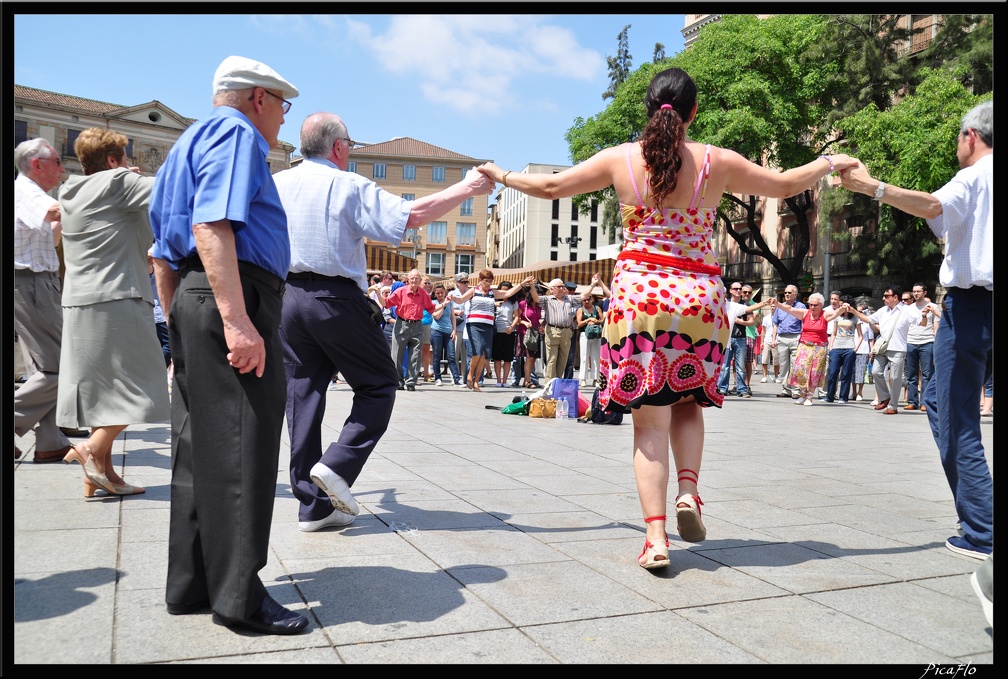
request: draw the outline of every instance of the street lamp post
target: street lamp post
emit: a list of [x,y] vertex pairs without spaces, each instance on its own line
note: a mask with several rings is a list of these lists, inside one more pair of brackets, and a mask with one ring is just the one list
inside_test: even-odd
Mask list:
[[565,237],[559,238],[559,241],[565,243],[569,245],[569,251],[576,250],[577,244],[583,238],[576,236],[572,236],[570,237]]

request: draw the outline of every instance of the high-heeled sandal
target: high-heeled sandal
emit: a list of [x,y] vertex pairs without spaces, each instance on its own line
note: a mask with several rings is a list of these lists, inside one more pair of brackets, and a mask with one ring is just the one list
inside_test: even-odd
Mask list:
[[[641,567],[650,570],[667,567],[669,562],[668,554],[669,546],[669,540],[666,532],[665,541],[657,544],[651,543],[649,539],[645,538],[644,548],[641,554],[638,558],[638,562]],[[659,520],[666,521],[666,516],[662,515],[645,518],[645,523],[650,523]]]
[[68,464],[74,461],[81,463],[87,480],[84,491],[86,497],[94,497],[94,487],[100,488],[113,495],[117,494],[114,486],[103,472],[99,471],[94,460],[93,451],[87,443],[79,444],[84,448],[86,456],[82,455],[75,445],[64,458],[64,463]]

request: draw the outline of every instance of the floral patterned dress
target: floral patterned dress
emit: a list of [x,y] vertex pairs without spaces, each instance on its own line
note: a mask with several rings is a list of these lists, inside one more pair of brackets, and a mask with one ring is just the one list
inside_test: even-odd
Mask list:
[[628,167],[639,205],[621,205],[624,245],[615,265],[611,299],[604,326],[600,354],[600,406],[611,412],[626,412],[641,405],[671,405],[690,395],[703,407],[722,405],[723,399],[716,387],[730,331],[721,273],[712,244],[716,208],[699,208],[710,172],[710,146],[689,207],[658,209],[646,207],[633,177],[628,147]]

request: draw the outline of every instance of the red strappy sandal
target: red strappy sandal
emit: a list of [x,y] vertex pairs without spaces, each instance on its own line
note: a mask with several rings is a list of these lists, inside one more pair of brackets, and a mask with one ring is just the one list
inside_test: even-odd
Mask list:
[[[638,559],[639,565],[644,568],[650,570],[667,567],[669,560],[668,556],[669,544],[667,533],[663,543],[653,544],[646,537],[644,548]],[[666,516],[662,515],[645,518],[645,523],[648,523],[659,520],[666,521]]]
[[[706,537],[706,530],[702,522],[700,507],[704,504],[698,494],[694,495],[685,492],[676,499],[676,513],[678,533],[684,541],[694,543],[703,541]],[[694,470],[684,469],[678,473],[677,481],[687,480],[694,483],[698,482],[698,475]]]

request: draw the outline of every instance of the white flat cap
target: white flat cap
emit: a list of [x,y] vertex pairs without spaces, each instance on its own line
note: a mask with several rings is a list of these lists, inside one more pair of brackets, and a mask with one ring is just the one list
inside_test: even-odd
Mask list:
[[298,89],[267,65],[251,59],[239,56],[229,56],[220,64],[215,73],[213,83],[213,94],[228,91],[259,87],[280,91],[284,99],[291,99],[297,97],[299,93]]

